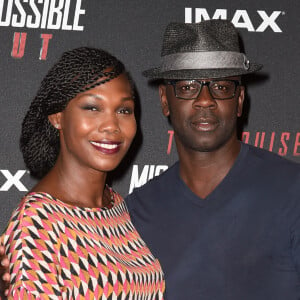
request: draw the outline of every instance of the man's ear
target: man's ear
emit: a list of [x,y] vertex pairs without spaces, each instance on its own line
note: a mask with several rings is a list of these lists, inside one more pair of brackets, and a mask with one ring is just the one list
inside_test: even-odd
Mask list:
[[240,86],[240,91],[238,99],[237,116],[237,117],[241,117],[242,116],[243,106],[245,94],[245,90],[244,86]]
[[59,113],[52,114],[48,116],[48,119],[51,124],[57,129],[61,129],[61,117],[62,113],[61,112],[57,112]]
[[159,86],[159,95],[161,104],[162,112],[164,115],[164,116],[168,117],[170,113],[169,111],[169,107],[167,99],[166,90],[167,86],[162,84],[160,85]]

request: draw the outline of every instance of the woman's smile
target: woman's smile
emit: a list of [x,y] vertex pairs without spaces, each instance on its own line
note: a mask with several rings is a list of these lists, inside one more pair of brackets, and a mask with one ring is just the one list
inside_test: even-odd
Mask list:
[[94,141],[90,141],[91,145],[98,151],[99,151],[104,154],[114,154],[118,152],[120,150],[122,142],[108,141],[100,141],[98,142]]

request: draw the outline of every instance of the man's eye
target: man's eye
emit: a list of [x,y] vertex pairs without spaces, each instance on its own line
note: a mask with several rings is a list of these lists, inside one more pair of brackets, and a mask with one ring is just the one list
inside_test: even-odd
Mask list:
[[182,91],[192,91],[196,89],[193,85],[183,85],[185,86],[181,86],[180,89]]
[[211,87],[215,90],[223,91],[227,91],[228,87],[224,85],[216,84],[215,84]]

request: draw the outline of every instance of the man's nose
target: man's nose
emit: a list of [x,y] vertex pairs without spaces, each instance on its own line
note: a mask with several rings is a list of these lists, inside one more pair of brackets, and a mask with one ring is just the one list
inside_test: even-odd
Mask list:
[[193,104],[194,109],[203,108],[209,107],[207,108],[215,108],[216,106],[216,102],[211,95],[209,88],[207,85],[202,85],[202,87],[198,96],[194,101]]

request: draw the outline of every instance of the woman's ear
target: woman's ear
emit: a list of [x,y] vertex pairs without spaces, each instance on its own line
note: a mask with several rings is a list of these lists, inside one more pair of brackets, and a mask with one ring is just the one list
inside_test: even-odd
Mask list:
[[61,129],[61,112],[59,112],[54,114],[48,115],[48,119],[51,124],[57,129]]

